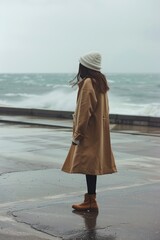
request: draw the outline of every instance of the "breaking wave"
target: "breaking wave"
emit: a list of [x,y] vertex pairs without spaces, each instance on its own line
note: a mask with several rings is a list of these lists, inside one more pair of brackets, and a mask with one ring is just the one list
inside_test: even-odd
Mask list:
[[[44,109],[55,110],[74,111],[76,104],[76,102],[77,90],[76,90],[64,85],[58,86],[58,85],[52,89],[54,90],[43,94],[10,93],[6,93],[7,100],[0,100],[0,105],[3,106],[7,106],[27,108],[33,108]],[[109,95],[110,113],[117,114],[137,115],[150,116],[155,116],[159,117],[160,115],[160,104],[155,102],[143,104],[126,102],[124,98],[116,97],[109,93]]]

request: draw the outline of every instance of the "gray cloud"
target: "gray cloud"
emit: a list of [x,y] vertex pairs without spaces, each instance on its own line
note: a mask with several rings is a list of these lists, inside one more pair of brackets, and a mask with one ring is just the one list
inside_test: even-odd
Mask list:
[[103,72],[159,72],[160,43],[160,18],[159,14],[160,4],[159,0],[136,0],[132,1],[128,0],[36,0],[0,0],[0,42],[0,72],[72,72],[77,70],[78,58],[81,55],[92,50],[101,51],[103,59]]

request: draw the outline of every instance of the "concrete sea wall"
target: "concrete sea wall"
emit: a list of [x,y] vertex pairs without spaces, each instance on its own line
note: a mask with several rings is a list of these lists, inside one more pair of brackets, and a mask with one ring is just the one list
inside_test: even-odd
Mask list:
[[[72,116],[73,112],[67,111],[57,111],[53,110],[37,109],[22,108],[4,107],[0,107],[0,115],[5,115],[24,116],[30,116],[37,117],[52,118],[71,119],[72,119]],[[114,114],[110,114],[110,123],[113,124],[133,125],[141,126],[145,126],[160,127],[160,117],[140,116],[128,115]]]

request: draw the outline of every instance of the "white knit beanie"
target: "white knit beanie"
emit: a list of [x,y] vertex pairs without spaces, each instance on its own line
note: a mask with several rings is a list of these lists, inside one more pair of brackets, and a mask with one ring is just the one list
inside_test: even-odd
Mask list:
[[79,62],[84,66],[88,68],[96,71],[100,71],[101,67],[101,55],[97,52],[93,52],[89,53],[81,57],[80,58]]

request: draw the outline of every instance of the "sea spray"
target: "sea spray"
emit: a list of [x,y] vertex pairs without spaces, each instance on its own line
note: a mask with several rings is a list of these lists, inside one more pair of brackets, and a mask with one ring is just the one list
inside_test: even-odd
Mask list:
[[30,108],[32,105],[32,108],[46,109],[55,110],[59,110],[72,111],[75,109],[76,103],[76,97],[77,91],[75,90],[69,91],[65,91],[59,88],[51,92],[44,94],[40,95],[36,95],[28,96],[27,98],[20,102],[17,102],[16,105],[18,107],[23,107]]

